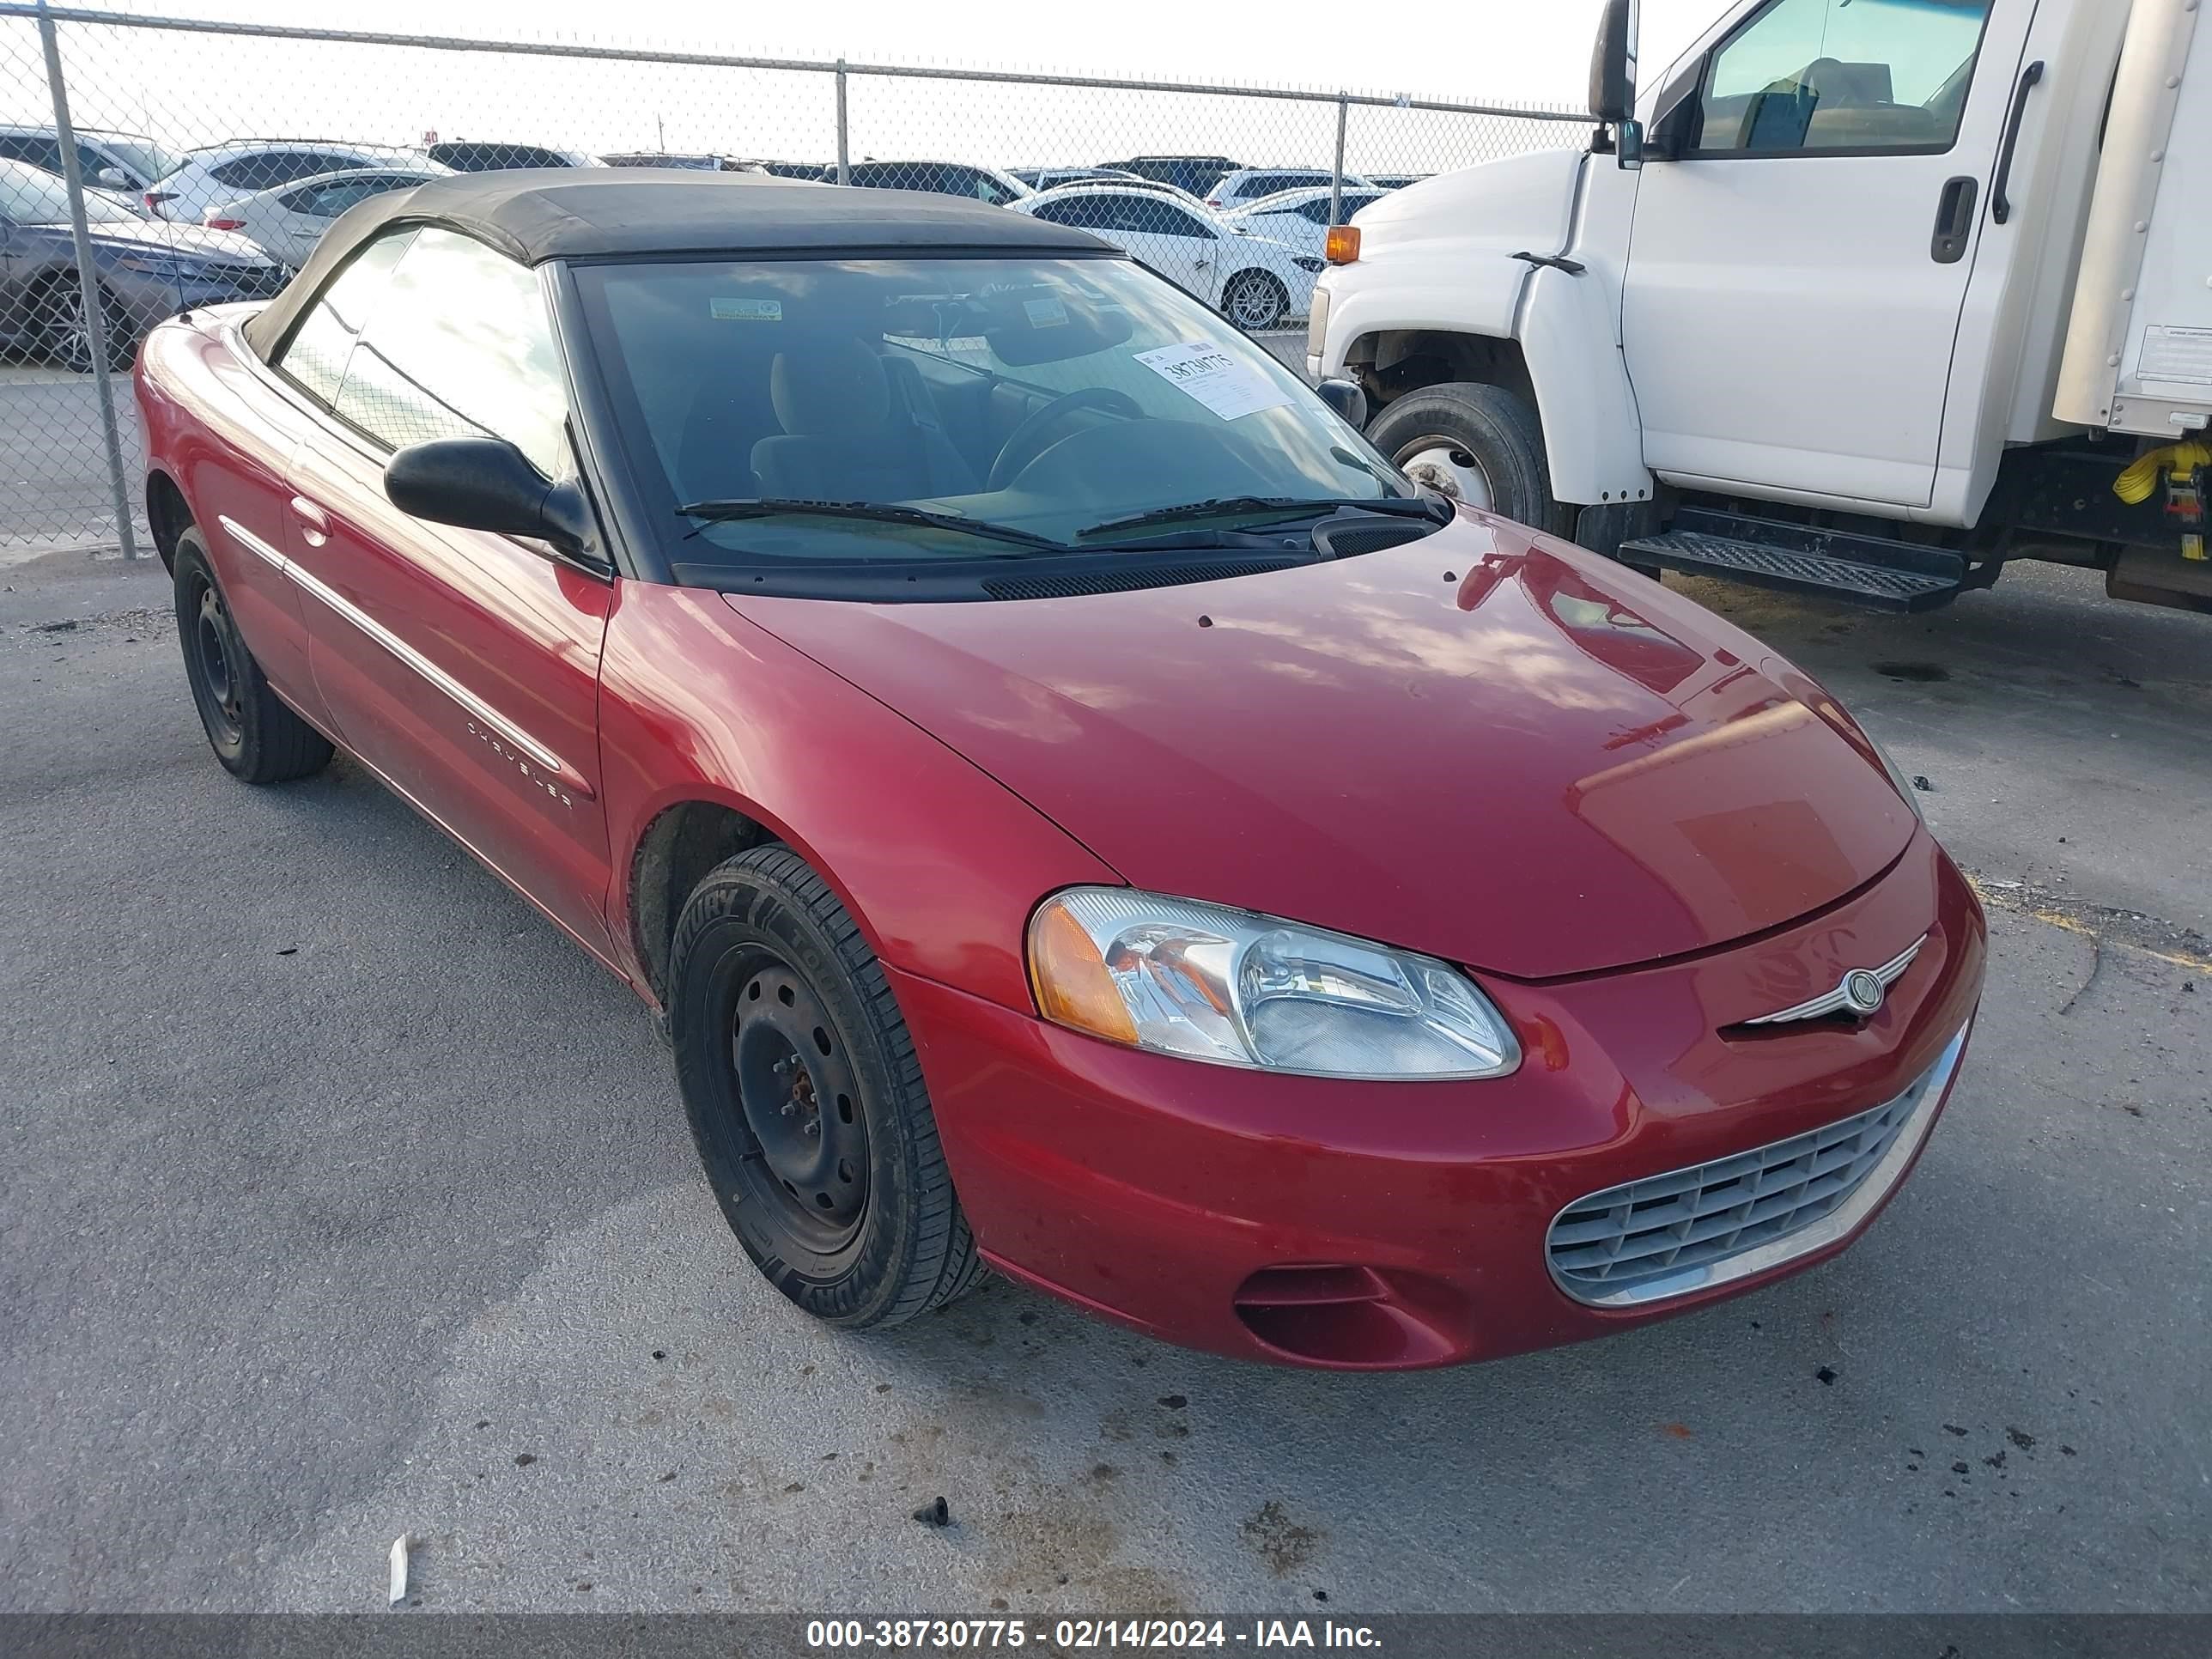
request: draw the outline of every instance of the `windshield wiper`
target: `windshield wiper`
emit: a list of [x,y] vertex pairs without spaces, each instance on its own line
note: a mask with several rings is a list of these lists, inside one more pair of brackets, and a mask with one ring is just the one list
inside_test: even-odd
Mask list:
[[1065,544],[1012,526],[966,519],[956,514],[894,504],[782,498],[708,499],[679,505],[678,514],[702,521],[685,537],[687,540],[713,524],[779,516],[815,516],[927,526],[1040,550],[1062,553],[1074,550]]
[[1078,541],[1115,532],[1221,516],[1262,514],[1279,516],[1322,514],[1339,510],[1358,510],[1394,516],[1418,516],[1436,521],[1435,503],[1424,496],[1304,500],[1300,498],[1243,495],[1207,500],[1165,507],[1097,525],[1077,532]]

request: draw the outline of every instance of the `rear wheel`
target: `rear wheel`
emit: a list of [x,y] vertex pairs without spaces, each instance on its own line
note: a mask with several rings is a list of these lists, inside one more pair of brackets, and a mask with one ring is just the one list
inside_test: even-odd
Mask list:
[[1553,499],[1540,422],[1526,400],[1503,387],[1474,383],[1449,383],[1421,388],[1391,402],[1369,428],[1368,437],[1413,480],[1471,505],[1550,534],[1571,535],[1575,514]]
[[668,1018],[680,1085],[697,1147],[725,1218],[760,1271],[790,1301],[824,1322],[854,1329],[901,1322],[965,1292],[981,1262],[952,1187],[917,1057],[883,970],[851,917],[817,873],[788,848],[775,844],[750,849],[713,870],[684,905],[672,949]]
[[1289,308],[1288,294],[1283,284],[1270,274],[1261,270],[1247,270],[1233,276],[1224,289],[1223,309],[1240,328],[1248,331],[1273,329],[1282,322]]
[[[59,366],[78,374],[92,374],[94,365],[94,344],[80,285],[73,280],[51,283],[33,305],[43,331],[44,355]],[[124,371],[132,367],[137,346],[127,318],[104,289],[100,292],[108,368]]]
[[265,784],[295,780],[320,771],[334,752],[330,743],[277,697],[239,635],[212,568],[204,541],[196,527],[189,527],[177,539],[173,565],[176,617],[189,684],[208,739],[218,759],[233,775],[249,783]]

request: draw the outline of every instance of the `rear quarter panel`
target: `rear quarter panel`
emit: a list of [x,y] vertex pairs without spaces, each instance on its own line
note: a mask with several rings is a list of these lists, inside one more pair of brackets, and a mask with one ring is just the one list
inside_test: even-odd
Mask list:
[[334,729],[310,672],[301,594],[276,568],[254,551],[255,540],[279,551],[285,546],[291,494],[290,461],[308,422],[248,351],[231,317],[202,314],[165,322],[148,334],[140,353],[133,382],[149,455],[149,475],[163,474],[179,488],[207,544],[216,577],[241,635],[276,691],[309,719],[328,731]]

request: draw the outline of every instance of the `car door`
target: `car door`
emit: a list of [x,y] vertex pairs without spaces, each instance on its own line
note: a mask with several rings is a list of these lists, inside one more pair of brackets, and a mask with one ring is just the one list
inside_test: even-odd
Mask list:
[[309,598],[310,649],[316,682],[347,745],[599,954],[607,954],[602,907],[610,874],[597,746],[597,676],[613,590],[609,574],[562,560],[543,543],[422,522],[393,507],[383,488],[384,465],[399,447],[440,437],[492,435],[510,441],[551,477],[570,471],[565,381],[538,274],[463,234],[429,226],[414,232],[385,292],[368,313],[329,410],[297,453],[289,556]]
[[1992,0],[1767,0],[1727,26],[1656,105],[1658,141],[1674,158],[1650,161],[1639,175],[1622,312],[1623,338],[1652,469],[1677,482],[1770,486],[1909,509],[1932,501],[1948,378],[2033,5],[1996,6]]
[[1096,198],[1103,234],[1148,267],[1207,302],[1218,303],[1223,276],[1217,238],[1213,229],[1173,201],[1157,192],[1103,192]]

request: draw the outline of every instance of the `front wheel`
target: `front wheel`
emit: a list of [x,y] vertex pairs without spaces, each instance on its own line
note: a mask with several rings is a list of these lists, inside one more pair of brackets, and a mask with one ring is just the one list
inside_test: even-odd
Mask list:
[[1449,383],[1424,387],[1391,402],[1372,422],[1366,435],[1412,480],[1460,501],[1550,534],[1570,536],[1575,512],[1553,499],[1541,423],[1525,399],[1504,387],[1474,383]]
[[1283,284],[1270,274],[1261,270],[1246,270],[1233,276],[1224,289],[1223,309],[1242,331],[1255,331],[1274,329],[1284,320],[1289,307],[1288,294]]
[[773,844],[750,849],[711,871],[685,904],[673,940],[668,1001],[670,1033],[690,1127],[719,1206],[754,1264],[787,1299],[823,1322],[852,1329],[899,1323],[962,1295],[975,1279],[981,1261],[951,1184],[918,1058],[883,970],[853,920],[820,876],[788,848]]
[[[59,366],[76,374],[90,374],[94,369],[94,342],[81,287],[72,281],[49,285],[40,302],[46,356]],[[118,371],[130,369],[137,350],[127,318],[104,289],[100,294],[108,368]]]

